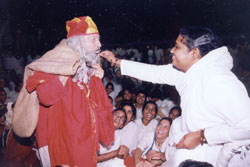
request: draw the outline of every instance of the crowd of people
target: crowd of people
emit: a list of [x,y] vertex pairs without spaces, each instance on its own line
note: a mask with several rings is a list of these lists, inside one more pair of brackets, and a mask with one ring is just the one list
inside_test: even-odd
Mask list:
[[[194,112],[197,108],[188,108],[193,110],[187,115],[187,105],[180,104],[194,97],[191,93],[189,97],[179,93],[183,88],[175,84],[166,85],[162,75],[160,79],[149,71],[152,66],[142,70],[138,68],[142,62],[157,66],[171,63],[173,55],[179,46],[175,46],[173,51],[170,46],[162,48],[149,44],[136,48],[131,47],[105,48],[111,50],[116,58],[102,58],[101,62],[104,73],[104,77],[100,74],[84,71],[88,66],[88,59],[85,67],[80,66],[81,71],[74,71],[75,73],[86,72],[87,77],[77,76],[82,78],[71,77],[73,73],[53,72],[39,69],[31,64],[43,59],[36,50],[27,52],[21,47],[25,47],[20,40],[17,46],[6,48],[1,52],[0,77],[0,98],[1,142],[0,165],[49,166],[50,160],[53,165],[70,165],[74,160],[63,160],[56,156],[59,149],[62,153],[68,149],[54,142],[64,142],[65,137],[71,135],[75,137],[75,132],[71,133],[77,124],[65,121],[62,117],[86,116],[90,120],[103,121],[103,126],[110,126],[110,122],[106,121],[98,115],[93,106],[100,103],[99,99],[106,100],[106,94],[113,106],[112,110],[112,127],[110,133],[97,135],[91,132],[96,130],[92,121],[87,124],[85,119],[78,125],[85,126],[84,130],[80,129],[76,133],[85,132],[93,137],[87,152],[79,149],[86,147],[86,143],[71,145],[65,142],[75,152],[69,155],[83,154],[92,161],[93,155],[87,157],[88,151],[97,153],[94,157],[99,167],[120,167],[124,166],[133,167],[148,167],[168,165],[178,148],[185,150],[179,154],[192,154],[184,149],[190,146],[175,141],[184,141],[189,133],[199,130],[199,138],[204,137],[204,129],[215,124],[209,123],[205,126],[198,127],[194,122],[204,116],[210,119],[209,115],[200,115]],[[13,108],[22,89],[24,83],[28,91],[36,90],[39,97],[39,110],[47,113],[52,110],[64,111],[66,115],[55,114],[48,120],[50,128],[55,129],[59,127],[67,129],[67,134],[61,129],[57,135],[52,131],[44,133],[39,119],[38,121],[38,135],[32,132],[31,137],[20,138],[12,131],[12,124]],[[249,95],[250,87],[249,60],[250,45],[245,42],[234,47],[229,45],[229,50],[234,60],[234,66],[232,70],[247,89]],[[101,87],[98,80],[93,81],[90,76],[102,77],[103,89],[97,89],[94,99],[89,100],[89,91],[96,92],[85,85],[95,82],[95,88]],[[76,37],[73,22],[81,23],[82,17],[66,24],[70,27],[67,40]],[[219,144],[238,140],[233,137],[229,139],[223,139],[218,142],[208,137],[202,144]],[[31,63],[28,67],[35,71],[34,75],[25,78],[24,67]],[[47,145],[53,145],[53,150],[49,150],[49,154],[54,153],[54,159],[46,160],[46,154],[48,150]],[[75,99],[63,99],[66,93],[61,83],[72,91],[68,96]],[[75,79],[85,84],[79,84],[82,94],[76,93]],[[90,116],[75,112],[73,115],[68,114],[75,110],[91,112]],[[177,165],[183,166],[194,163],[196,161],[183,161],[179,163],[179,158]],[[69,79],[61,78],[56,82],[55,75],[69,75]],[[50,135],[51,139],[45,143],[42,134]],[[178,126],[187,126],[183,133],[178,132]],[[191,67],[182,65],[180,69],[185,72]],[[78,156],[74,161],[81,163],[82,156]],[[114,130],[114,139],[107,136]],[[97,123],[97,129],[107,130]],[[104,105],[101,109],[106,109],[112,105]],[[71,109],[66,108],[63,103],[73,107]],[[96,139],[100,141],[99,146],[95,146]],[[41,80],[49,84],[43,87]],[[72,39],[73,48],[77,39]],[[42,143],[36,143],[36,136]],[[61,42],[58,47],[66,47]],[[122,67],[121,59],[126,60],[122,63],[126,68]],[[212,166],[204,161],[203,165]],[[198,101],[188,103],[199,103],[203,98]],[[216,117],[213,121],[221,122]],[[249,134],[242,139],[249,139]],[[100,47],[97,40],[97,51]],[[89,33],[96,35],[98,31]],[[78,98],[87,102],[79,102]],[[83,105],[92,106],[87,109]],[[86,136],[78,136],[77,140]],[[99,93],[105,90],[105,95]],[[111,115],[107,114],[106,118],[110,118]],[[85,35],[86,31],[78,36]],[[183,115],[183,106],[186,107]],[[139,63],[134,65],[131,61]],[[85,130],[89,124],[90,129]],[[60,117],[60,122],[55,120]],[[71,142],[77,142],[72,138]],[[205,158],[200,158],[192,160],[199,160]],[[61,126],[62,122],[67,125]],[[234,121],[230,120],[233,126]],[[193,121],[191,126],[189,121]],[[198,85],[197,90],[201,89]]]

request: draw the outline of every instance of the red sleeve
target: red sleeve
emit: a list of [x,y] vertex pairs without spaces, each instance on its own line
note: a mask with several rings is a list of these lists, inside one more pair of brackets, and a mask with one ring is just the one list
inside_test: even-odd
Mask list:
[[26,87],[29,92],[36,90],[39,100],[39,102],[43,105],[48,106],[52,105],[56,103],[64,97],[66,92],[66,88],[64,87],[63,86],[59,79],[57,75],[50,74],[39,72],[35,72],[34,75],[30,76],[27,80],[26,83]]

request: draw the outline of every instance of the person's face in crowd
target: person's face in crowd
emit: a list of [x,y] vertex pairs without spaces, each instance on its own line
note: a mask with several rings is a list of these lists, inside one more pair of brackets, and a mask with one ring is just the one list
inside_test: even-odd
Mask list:
[[169,136],[170,124],[168,120],[163,120],[157,125],[156,130],[156,137],[159,139],[164,139],[168,137]]
[[119,78],[121,78],[122,77],[121,72],[119,69],[116,73],[116,77]]
[[150,121],[155,118],[156,114],[156,106],[154,104],[150,103],[148,103],[145,107],[143,113],[143,119],[146,119],[144,120]]
[[130,91],[129,90],[125,90],[124,93],[123,97],[125,101],[126,100],[131,100],[131,98],[132,96]]
[[120,107],[122,100],[123,102],[123,97],[121,96],[116,96],[115,99],[115,107],[118,108]]
[[136,98],[136,103],[140,105],[143,105],[146,99],[145,94],[141,93],[139,93]]
[[0,103],[3,104],[4,104],[7,98],[6,92],[4,91],[0,91]]
[[177,38],[176,43],[174,47],[173,49],[172,47],[171,53],[173,54],[172,61],[173,66],[182,71],[186,72],[196,61],[200,59],[200,54],[197,58],[197,48],[196,51],[192,50],[191,50],[183,43],[185,39],[180,35]]
[[125,115],[123,111],[122,110],[118,110],[114,112],[113,115],[114,128],[117,129],[119,129],[123,127],[125,119]]
[[173,109],[169,115],[169,119],[170,118],[173,120],[180,116],[180,112],[176,109]]
[[133,116],[133,112],[131,106],[127,105],[126,104],[123,108],[125,111],[127,116],[127,120],[126,124],[133,120],[134,119]]
[[93,34],[89,35],[84,35],[81,37],[81,41],[83,42],[81,42],[85,51],[90,52],[98,52],[101,47],[100,38],[99,34]]
[[113,90],[113,86],[111,85],[107,85],[106,90],[109,95]]

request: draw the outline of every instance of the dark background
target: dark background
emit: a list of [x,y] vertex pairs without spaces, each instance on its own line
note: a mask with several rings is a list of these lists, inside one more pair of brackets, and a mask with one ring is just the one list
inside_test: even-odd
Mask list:
[[222,38],[224,42],[234,44],[243,40],[248,41],[250,34],[250,0],[91,0],[87,1],[83,0],[0,0],[4,5],[3,10],[8,10],[9,16],[1,15],[11,21],[11,28],[12,34],[15,34],[16,29],[20,28],[25,32],[32,35],[37,35],[39,29],[42,32],[44,41],[48,47],[52,47],[62,39],[66,37],[65,22],[75,17],[89,15],[93,19],[97,26],[101,35],[101,39],[104,46],[108,46],[113,44],[136,44],[148,42],[173,40],[177,37],[179,28],[183,26],[192,25],[200,25],[209,27],[215,31]]

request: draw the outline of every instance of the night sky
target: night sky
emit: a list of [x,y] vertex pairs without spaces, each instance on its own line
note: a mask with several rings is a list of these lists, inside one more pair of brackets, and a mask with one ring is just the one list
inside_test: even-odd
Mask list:
[[168,40],[174,40],[178,34],[179,27],[190,25],[196,25],[207,26],[214,30],[218,34],[227,42],[234,42],[240,39],[249,40],[250,32],[250,0],[92,0],[88,1],[82,0],[8,0],[9,4],[9,11],[11,15],[11,20],[13,29],[20,27],[26,32],[32,34],[36,34],[38,29],[42,29],[46,37],[46,40],[53,41],[53,45],[57,43],[66,36],[65,22],[76,16],[82,16],[89,15],[97,25],[101,35],[102,44],[116,44],[135,43]]

